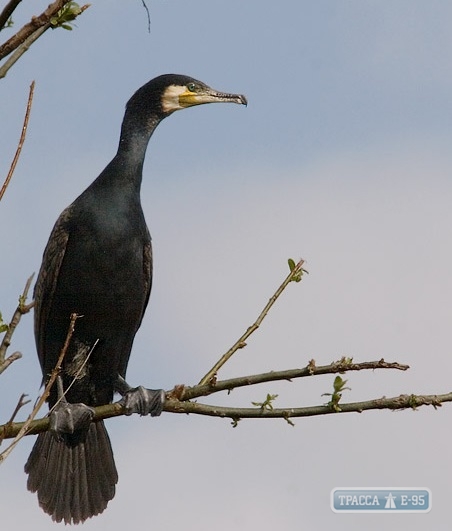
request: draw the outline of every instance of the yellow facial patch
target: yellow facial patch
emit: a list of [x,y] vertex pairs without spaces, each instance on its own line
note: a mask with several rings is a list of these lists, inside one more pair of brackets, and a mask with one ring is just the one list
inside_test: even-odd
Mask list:
[[171,85],[165,89],[161,99],[162,109],[165,113],[170,112],[182,109],[188,107],[197,103],[197,94],[188,90],[186,86]]

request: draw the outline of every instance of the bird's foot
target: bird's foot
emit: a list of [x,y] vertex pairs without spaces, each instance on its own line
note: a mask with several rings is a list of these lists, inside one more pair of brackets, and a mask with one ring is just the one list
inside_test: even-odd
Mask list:
[[93,418],[94,414],[94,409],[82,403],[70,403],[64,400],[57,404],[50,414],[50,430],[59,437],[62,434],[73,434],[75,431],[80,430],[87,429]]
[[119,403],[120,403],[124,406],[126,415],[131,415],[134,413],[138,413],[142,416],[146,415],[159,416],[162,412],[165,401],[165,394],[164,390],[153,390],[145,388],[142,386],[135,388],[130,388],[124,392],[123,396]]

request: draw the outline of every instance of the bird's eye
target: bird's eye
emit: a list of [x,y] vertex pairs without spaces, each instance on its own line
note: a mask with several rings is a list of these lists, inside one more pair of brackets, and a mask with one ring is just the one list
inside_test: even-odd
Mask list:
[[192,82],[187,84],[187,89],[191,92],[195,92],[196,88],[196,87],[195,83]]

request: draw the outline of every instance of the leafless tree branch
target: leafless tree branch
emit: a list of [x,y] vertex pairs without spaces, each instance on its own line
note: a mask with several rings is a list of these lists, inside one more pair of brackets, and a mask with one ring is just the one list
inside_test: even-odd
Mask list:
[[19,303],[8,326],[0,346],[0,374],[14,361],[21,357],[21,353],[17,352],[6,358],[6,352],[11,343],[12,336],[23,315],[29,312],[33,305],[33,303],[25,304],[31,284],[34,275],[31,275],[27,281],[23,292],[19,299]]
[[[218,361],[199,382],[201,384],[205,384],[215,381],[217,372],[232,356],[236,351],[246,346],[246,341],[259,327],[273,305],[288,285],[290,283],[294,281],[300,281],[302,277],[304,260],[300,260],[297,264],[294,264],[291,268],[290,272],[269,300],[254,323],[250,326],[234,344]],[[294,261],[289,260],[289,263]]]
[[[71,340],[78,315],[74,313],[71,316],[68,331],[63,348],[62,349],[56,364],[45,387],[44,391],[37,401],[31,413],[25,422],[20,423],[20,428],[15,432],[14,439],[10,445],[0,454],[0,464],[7,458],[15,447],[24,436],[29,434],[30,427],[33,423],[33,421],[40,409],[47,399],[51,389],[57,378],[61,370],[61,366],[65,356]],[[15,424],[10,421],[2,427],[7,427],[6,431]],[[0,443],[6,437],[3,437],[4,432],[0,428]]]
[[[336,413],[359,412],[374,409],[387,409],[391,410],[412,409],[425,405],[431,405],[437,409],[442,403],[452,401],[452,393],[435,395],[402,395],[390,398],[383,397],[360,402],[342,403],[342,390],[346,389],[346,382],[339,376],[335,377],[334,393],[325,393],[331,397],[329,403],[305,407],[273,408],[276,395],[266,395],[268,399],[252,408],[227,407],[200,403],[191,400],[225,391],[229,391],[236,388],[283,380],[290,381],[299,378],[329,374],[341,374],[353,371],[390,369],[406,371],[409,366],[395,362],[387,362],[383,359],[376,361],[356,363],[350,358],[343,358],[328,365],[317,366],[312,359],[304,368],[277,371],[222,380],[216,380],[217,370],[240,348],[244,346],[247,339],[258,328],[272,306],[290,282],[301,280],[303,261],[296,263],[289,259],[290,273],[268,302],[257,319],[196,386],[188,387],[179,385],[166,393],[166,400],[163,410],[167,412],[204,415],[231,419],[234,427],[242,418],[281,418],[293,426],[292,418]],[[58,374],[71,337],[76,317],[75,313],[62,353],[43,394],[26,422],[9,422],[0,426],[0,441],[7,438],[14,438],[13,442],[0,457],[0,463],[23,436],[42,432],[49,429],[49,417],[34,420],[35,415],[48,396],[50,389]],[[118,402],[101,406],[95,408],[95,421],[125,414],[123,405]]]
[[0,201],[1,201],[11,179],[17,164],[23,145],[25,141],[32,104],[34,92],[35,85],[35,81],[32,81],[30,87],[26,110],[25,116],[19,141],[17,149],[6,178],[0,190]]
[[[184,386],[178,386],[167,393],[167,399],[164,406],[164,411],[173,413],[194,414],[232,419],[234,426],[240,419],[249,418],[259,419],[270,418],[281,418],[290,423],[290,419],[295,418],[341,413],[362,412],[370,410],[381,409],[395,410],[412,409],[428,405],[432,406],[436,409],[446,402],[452,402],[452,393],[427,395],[406,394],[388,398],[384,397],[359,402],[345,403],[339,402],[338,407],[333,407],[330,403],[316,406],[281,408],[265,407],[243,408],[228,407],[204,404],[189,401],[184,394]],[[24,423],[9,423],[0,426],[0,440],[16,437],[19,431],[28,435],[40,433],[49,429],[49,419],[46,417],[29,423],[24,431]],[[124,408],[121,402],[95,407],[94,421],[125,415]],[[358,370],[380,368],[393,368],[405,370],[405,366],[396,363],[392,364],[381,360],[377,362],[367,362],[348,367],[352,370]],[[206,392],[204,384],[188,388],[190,396],[205,396]],[[229,389],[232,381],[217,382],[210,394]],[[254,378],[255,382],[247,384],[242,381],[242,385],[253,385],[262,381],[271,381],[268,375],[260,379],[256,375],[237,379],[250,381]],[[337,361],[329,366],[323,366],[318,374],[324,374],[337,372]],[[349,368],[343,368],[340,372],[346,372]],[[300,372],[299,377],[308,375]]]

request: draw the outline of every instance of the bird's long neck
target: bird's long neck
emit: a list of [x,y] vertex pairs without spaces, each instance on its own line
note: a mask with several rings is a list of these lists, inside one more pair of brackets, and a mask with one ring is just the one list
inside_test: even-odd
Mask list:
[[122,125],[120,139],[117,153],[113,159],[92,185],[93,187],[103,189],[114,189],[117,193],[126,195],[139,196],[141,186],[143,166],[147,147],[152,134],[162,118],[156,114],[148,115],[143,114],[126,112]]
[[126,113],[123,121],[118,149],[115,159],[122,167],[123,177],[128,179],[132,178],[137,180],[137,185],[141,185],[142,171],[147,147],[150,139],[155,129],[162,119],[156,115],[146,116],[129,115]]

